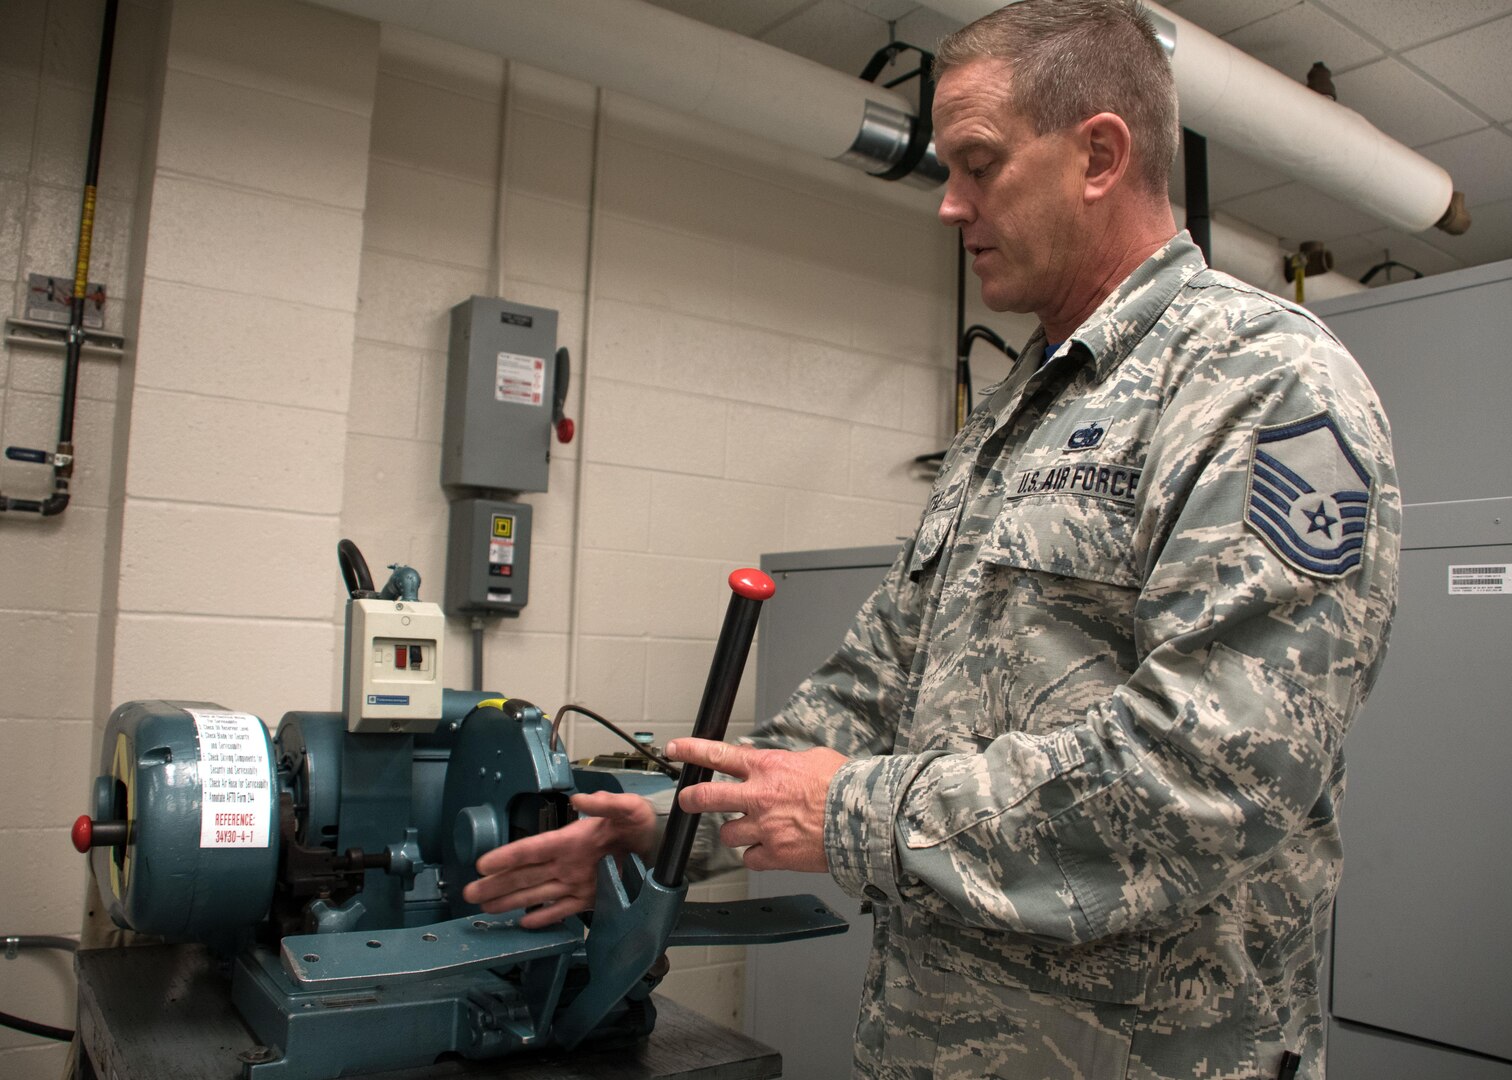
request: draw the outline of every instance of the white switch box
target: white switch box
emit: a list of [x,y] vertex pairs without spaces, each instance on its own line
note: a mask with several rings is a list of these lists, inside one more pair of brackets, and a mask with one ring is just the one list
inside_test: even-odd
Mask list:
[[355,732],[432,733],[442,716],[442,650],[445,637],[445,616],[439,605],[416,601],[373,599],[356,599],[348,601],[343,699],[348,731]]

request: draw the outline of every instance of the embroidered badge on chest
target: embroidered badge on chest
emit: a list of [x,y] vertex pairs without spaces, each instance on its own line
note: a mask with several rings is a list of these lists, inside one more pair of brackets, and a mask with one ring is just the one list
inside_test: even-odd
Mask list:
[[1106,417],[1089,421],[1072,432],[1062,450],[1067,452],[1091,449],[1100,446],[1113,417]]
[[1258,430],[1251,453],[1245,521],[1286,563],[1307,574],[1327,578],[1342,578],[1360,564],[1368,520],[1373,481],[1331,417],[1326,412],[1301,421]]

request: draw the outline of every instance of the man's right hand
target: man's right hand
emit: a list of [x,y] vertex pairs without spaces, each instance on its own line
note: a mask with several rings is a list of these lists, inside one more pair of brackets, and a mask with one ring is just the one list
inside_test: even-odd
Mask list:
[[463,898],[490,913],[533,908],[519,921],[522,927],[532,929],[557,923],[594,905],[598,864],[606,853],[618,856],[633,852],[647,858],[656,840],[656,814],[650,803],[639,795],[599,792],[571,796],[571,805],[582,816],[561,828],[519,839],[485,853],[475,864],[480,877],[463,888]]

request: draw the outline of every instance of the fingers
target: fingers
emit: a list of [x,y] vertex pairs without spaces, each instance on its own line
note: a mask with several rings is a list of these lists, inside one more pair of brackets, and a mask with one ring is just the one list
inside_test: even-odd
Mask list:
[[683,790],[679,798],[679,803],[684,811],[691,813],[718,812],[748,813],[750,809],[750,795],[747,784],[741,783],[709,782],[691,786]]
[[571,796],[569,801],[574,809],[580,814],[596,817],[618,819],[633,819],[640,816],[640,808],[646,801],[637,795],[606,791],[590,793],[582,793]]
[[763,752],[757,749],[710,740],[690,738],[680,738],[668,743],[666,753],[669,758],[698,766],[703,766],[740,779],[747,779],[750,767],[755,757]]

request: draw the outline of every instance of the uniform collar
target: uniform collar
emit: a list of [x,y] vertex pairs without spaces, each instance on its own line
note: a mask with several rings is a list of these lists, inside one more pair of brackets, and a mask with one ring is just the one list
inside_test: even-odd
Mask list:
[[[1136,268],[1099,306],[1070,337],[1056,360],[1066,358],[1075,348],[1084,362],[1090,355],[1096,383],[1105,379],[1147,334],[1187,282],[1207,267],[1202,253],[1183,230]],[[1039,328],[1026,347],[1042,355],[1045,333]]]

